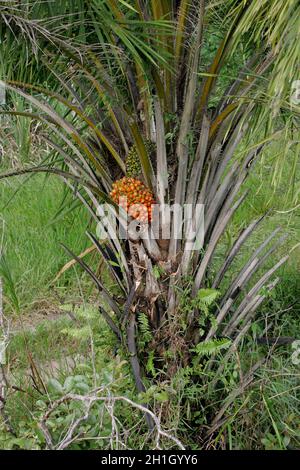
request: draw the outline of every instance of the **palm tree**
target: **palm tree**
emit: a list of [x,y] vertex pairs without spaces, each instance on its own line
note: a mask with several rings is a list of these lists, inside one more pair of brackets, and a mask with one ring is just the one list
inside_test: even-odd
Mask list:
[[[251,326],[256,312],[268,294],[280,280],[275,274],[289,256],[284,257],[261,275],[257,273],[284,238],[276,230],[256,249],[237,275],[225,286],[230,268],[245,243],[265,217],[255,220],[238,234],[220,266],[214,265],[214,255],[232,218],[247,196],[242,188],[254,165],[275,133],[285,135],[295,123],[299,107],[288,100],[288,91],[299,56],[296,38],[299,33],[299,6],[296,2],[274,1],[271,9],[267,0],[219,2],[216,6],[205,0],[190,1],[156,0],[151,2],[103,0],[86,4],[86,32],[89,42],[79,45],[53,37],[47,51],[47,67],[59,86],[56,92],[31,84],[7,80],[6,88],[25,98],[32,109],[21,114],[43,122],[42,136],[54,152],[48,163],[34,168],[26,168],[23,172],[45,172],[60,175],[90,213],[100,229],[105,230],[103,215],[98,205],[105,202],[110,216],[117,214],[118,226],[109,225],[104,243],[93,233],[87,234],[103,259],[119,290],[114,296],[82,258],[66,249],[94,280],[102,299],[100,311],[120,342],[128,351],[138,392],[145,391],[141,366],[151,354],[159,371],[156,380],[161,376],[171,378],[180,368],[189,364],[194,354],[201,354],[203,364],[216,371],[216,382],[226,362]],[[140,235],[122,240],[117,229],[124,224],[124,213],[111,195],[113,182],[128,176],[132,168],[130,160],[135,162],[135,179],[141,181],[159,205],[163,224],[157,238],[150,237],[159,215],[153,210],[153,224],[140,224]],[[217,23],[223,36],[208,67],[202,57],[212,22]],[[234,54],[241,60],[238,50],[241,38],[246,45],[241,66],[225,86],[218,86],[224,65],[228,64]],[[183,238],[177,237],[178,221],[174,215],[168,220],[167,205],[191,205],[191,217],[183,221]],[[138,349],[139,313],[153,337],[145,349]],[[209,361],[207,354],[227,348],[223,361]],[[198,235],[198,248],[191,250],[191,229]],[[217,426],[226,410],[221,410],[213,424]],[[204,225],[197,207],[204,207]]]

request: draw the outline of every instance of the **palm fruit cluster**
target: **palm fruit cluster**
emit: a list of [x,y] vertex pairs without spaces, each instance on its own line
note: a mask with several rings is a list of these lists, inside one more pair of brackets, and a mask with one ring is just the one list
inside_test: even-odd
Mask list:
[[[126,157],[125,163],[126,165],[126,175],[129,177],[137,178],[141,175],[142,171],[138,153],[135,145],[132,145]],[[154,147],[153,143],[151,141],[147,140],[145,143],[146,150],[149,156],[152,154]]]
[[152,218],[152,206],[155,202],[153,194],[144,184],[143,182],[135,178],[129,177],[123,177],[123,178],[114,182],[112,188],[110,195],[114,202],[123,208],[129,215],[135,219],[145,223],[147,222],[151,222]]
[[134,178],[139,176],[141,172],[141,167],[139,158],[135,145],[133,145],[130,149],[126,157],[126,162],[125,160],[126,168],[126,174],[128,177],[132,177]]

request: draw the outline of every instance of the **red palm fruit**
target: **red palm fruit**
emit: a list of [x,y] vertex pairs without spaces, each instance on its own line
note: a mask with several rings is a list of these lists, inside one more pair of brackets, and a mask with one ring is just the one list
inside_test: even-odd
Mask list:
[[[154,198],[152,192],[139,180],[132,178],[123,177],[123,178],[113,183],[110,195],[115,202],[125,209],[132,217],[142,222],[146,222],[152,220],[152,211],[151,206],[154,202]],[[140,208],[135,205],[141,204]],[[124,198],[127,198],[124,203]]]

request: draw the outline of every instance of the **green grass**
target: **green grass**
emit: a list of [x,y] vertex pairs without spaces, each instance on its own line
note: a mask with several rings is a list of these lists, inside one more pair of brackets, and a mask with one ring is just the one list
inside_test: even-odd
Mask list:
[[[70,258],[59,244],[63,242],[75,252],[79,254],[89,245],[85,233],[89,220],[86,210],[78,209],[63,213],[58,221],[53,221],[64,198],[64,185],[57,177],[46,177],[42,175],[36,175],[24,182],[24,178],[3,180],[0,183],[0,213],[1,221],[0,236],[3,240],[3,255],[0,261],[0,274],[4,277],[5,291],[5,299],[12,309],[20,311],[29,308],[33,302],[45,299],[49,299],[49,295],[53,297],[50,287],[53,279],[61,268]],[[58,292],[64,293],[64,288],[75,279],[74,270],[70,269],[60,280],[56,285]]]
[[[254,381],[251,387],[246,389],[244,393],[237,397],[227,411],[228,421],[220,430],[214,441],[215,444],[222,439],[226,442],[227,448],[234,449],[249,449],[256,450],[261,449],[272,450],[295,449],[299,448],[300,440],[299,399],[300,375],[299,365],[293,364],[292,359],[293,350],[291,345],[281,346],[274,349],[266,346],[258,346],[255,340],[256,336],[253,332],[243,342],[243,344],[232,363],[228,365],[223,377],[228,383],[233,382],[235,374],[240,373],[240,364],[244,368],[245,364],[268,355],[266,363],[259,368],[255,375]],[[284,327],[276,331],[280,334],[284,334]],[[299,331],[299,324],[296,328],[294,332]]]
[[[104,321],[101,317],[96,307],[92,305],[83,305],[74,309],[71,305],[65,304],[62,309],[62,315],[50,321],[45,320],[36,325],[31,328],[25,326],[20,328],[11,338],[7,352],[7,362],[12,364],[11,373],[15,372],[18,374],[28,371],[29,362],[28,352],[42,373],[45,373],[45,364],[49,366],[47,373],[51,375],[50,364],[54,360],[61,365],[60,370],[62,375],[67,372],[68,368],[65,359],[69,357],[82,357],[82,361],[89,361],[91,350],[91,338],[97,346],[101,346],[102,353],[106,352],[105,356],[109,357],[108,349],[113,337]],[[72,312],[72,318],[65,314],[67,311]],[[101,334],[98,333],[100,329]]]

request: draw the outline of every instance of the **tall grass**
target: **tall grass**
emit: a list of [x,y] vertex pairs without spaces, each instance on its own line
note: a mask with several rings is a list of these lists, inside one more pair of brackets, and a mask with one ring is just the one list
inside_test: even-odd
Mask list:
[[[67,240],[68,245],[78,254],[86,248],[87,242],[84,233],[89,221],[86,211],[75,209],[65,213],[57,214],[65,195],[63,184],[56,178],[36,175],[24,184],[24,179],[2,181],[0,187],[0,215],[2,219],[1,230],[4,240],[4,257],[0,261],[0,273],[4,278],[6,300],[13,310],[27,308],[35,301],[49,298],[51,283],[59,270],[68,260],[66,253],[60,248],[59,243]],[[59,280],[57,284],[60,291],[72,281],[72,269]]]

